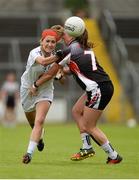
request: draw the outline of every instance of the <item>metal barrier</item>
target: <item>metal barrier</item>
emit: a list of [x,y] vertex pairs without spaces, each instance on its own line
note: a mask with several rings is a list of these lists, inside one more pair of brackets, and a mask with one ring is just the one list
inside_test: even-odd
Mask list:
[[129,98],[133,105],[137,116],[139,116],[139,100],[138,102],[139,96],[139,73],[136,69],[137,66],[139,70],[139,62],[138,64],[137,62],[135,66],[131,59],[129,59],[128,52],[125,46],[125,43],[138,43],[139,45],[139,41],[135,40],[135,41],[127,39],[125,41],[119,36],[117,34],[116,26],[110,12],[108,10],[104,10],[102,14],[100,19],[100,23],[102,34],[104,38],[107,43],[109,51],[111,55],[113,63],[116,68],[119,75],[119,77],[124,88],[125,92]]

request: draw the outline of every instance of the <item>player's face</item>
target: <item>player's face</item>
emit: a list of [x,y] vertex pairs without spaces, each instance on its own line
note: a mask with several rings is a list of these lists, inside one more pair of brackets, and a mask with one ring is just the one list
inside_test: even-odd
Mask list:
[[42,41],[41,45],[42,45],[43,50],[48,53],[50,53],[55,49],[56,45],[56,40],[54,36],[46,36]]
[[11,73],[9,73],[6,78],[6,80],[10,82],[14,82],[16,79],[15,74]]
[[73,41],[73,37],[69,36],[66,32],[64,32],[63,39],[66,45],[68,45],[71,41],[72,39]]

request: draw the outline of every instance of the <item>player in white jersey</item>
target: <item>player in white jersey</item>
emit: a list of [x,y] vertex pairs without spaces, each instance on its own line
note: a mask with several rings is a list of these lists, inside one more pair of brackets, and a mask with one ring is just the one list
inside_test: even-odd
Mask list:
[[[55,71],[50,76],[50,80],[45,83],[41,86],[37,88],[37,86],[35,83],[43,74],[47,72],[52,65],[49,65],[55,61],[47,60],[47,58],[51,56],[54,52],[56,45],[57,41],[59,41],[62,34],[62,26],[61,29],[61,34],[55,30],[51,29],[46,29],[42,32],[42,36],[40,42],[40,46],[30,51],[30,52],[27,63],[26,69],[21,78],[21,84],[20,93],[21,101],[26,117],[29,122],[30,126],[32,127],[32,131],[28,147],[27,152],[23,157],[23,158],[22,162],[26,164],[30,162],[32,157],[32,155],[37,145],[38,151],[42,151],[44,147],[44,143],[42,138],[43,134],[43,126],[45,118],[49,110],[51,104],[53,100],[53,90],[54,92],[53,80],[60,66],[55,63],[54,65],[55,67]],[[32,83],[34,88],[35,86],[37,89],[35,96],[32,96]]]

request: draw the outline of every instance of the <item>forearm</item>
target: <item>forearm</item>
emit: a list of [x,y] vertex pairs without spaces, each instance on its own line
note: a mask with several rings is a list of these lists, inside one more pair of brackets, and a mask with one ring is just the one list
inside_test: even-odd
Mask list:
[[53,78],[52,77],[52,76],[46,73],[44,73],[44,74],[41,78],[36,81],[36,85],[39,87],[47,81],[48,81]]
[[58,59],[58,57],[54,55],[55,56],[53,56],[46,58],[45,63],[44,61],[44,65],[48,65],[53,63],[57,61]]
[[42,66],[46,65],[45,66],[53,63],[57,61],[58,59],[58,57],[54,55],[49,57],[43,58],[45,57],[40,57],[36,58],[36,62],[39,64],[44,65]]
[[58,71],[59,67],[59,65],[55,63],[49,70],[49,71],[45,73],[35,82],[36,86],[40,87],[38,86],[40,86],[47,81],[48,81],[54,77]]

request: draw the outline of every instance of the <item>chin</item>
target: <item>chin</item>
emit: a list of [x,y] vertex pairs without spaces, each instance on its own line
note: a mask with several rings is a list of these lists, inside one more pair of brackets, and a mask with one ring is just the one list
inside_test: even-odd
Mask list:
[[50,53],[54,50],[45,50],[46,53]]
[[49,54],[50,53],[53,51],[45,51],[45,53]]

